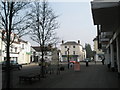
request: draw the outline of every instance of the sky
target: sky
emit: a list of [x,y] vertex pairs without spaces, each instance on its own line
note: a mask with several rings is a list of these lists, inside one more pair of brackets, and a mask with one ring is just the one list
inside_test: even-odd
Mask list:
[[[57,19],[60,25],[60,26],[57,30],[57,36],[62,40],[64,40],[64,42],[69,41],[76,41],[76,43],[79,39],[81,43],[81,45],[85,46],[85,43],[89,43],[91,46],[93,50],[93,40],[96,36],[97,35],[96,31],[96,26],[94,26],[92,17],[91,8],[90,0],[83,0],[85,1],[81,0],[82,1],[74,0],[66,0],[66,2],[64,1],[56,1],[58,0],[54,1],[54,0],[50,2],[49,3],[50,7],[53,9],[56,15],[59,15],[58,19]],[[32,45],[37,45],[31,41],[30,41]]]

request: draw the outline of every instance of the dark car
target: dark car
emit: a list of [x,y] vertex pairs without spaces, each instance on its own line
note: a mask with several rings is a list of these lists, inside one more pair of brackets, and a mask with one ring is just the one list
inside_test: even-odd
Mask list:
[[83,61],[87,62],[91,62],[91,59],[89,58],[87,58]]
[[[10,60],[10,69],[9,67],[10,70],[15,69],[21,70],[22,69],[22,65],[17,63],[16,61],[12,60]],[[2,70],[6,70],[7,69],[6,66],[6,61],[3,61],[2,64]]]

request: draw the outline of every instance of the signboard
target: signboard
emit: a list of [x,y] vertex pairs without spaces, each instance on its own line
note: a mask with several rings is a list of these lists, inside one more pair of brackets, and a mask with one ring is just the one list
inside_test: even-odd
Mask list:
[[74,71],[80,71],[80,66],[79,62],[76,62],[74,65]]

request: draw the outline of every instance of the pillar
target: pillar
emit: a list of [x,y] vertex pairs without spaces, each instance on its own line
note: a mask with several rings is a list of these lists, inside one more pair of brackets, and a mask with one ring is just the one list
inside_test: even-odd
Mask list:
[[111,60],[110,55],[110,48],[109,46],[106,50],[106,54],[105,61],[108,67],[109,69],[110,67]]
[[119,78],[120,76],[120,37],[117,37],[116,40],[117,53],[117,60],[118,72]]
[[111,43],[110,46],[111,54],[110,52],[111,60],[111,68],[114,72],[114,52],[113,43]]

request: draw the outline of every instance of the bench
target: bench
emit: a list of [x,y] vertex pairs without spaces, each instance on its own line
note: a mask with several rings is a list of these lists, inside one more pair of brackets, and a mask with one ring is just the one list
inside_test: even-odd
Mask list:
[[19,83],[21,83],[21,81],[29,81],[27,82],[32,83],[33,78],[35,80],[36,79],[40,80],[41,75],[38,73],[30,73],[28,74],[19,76]]

